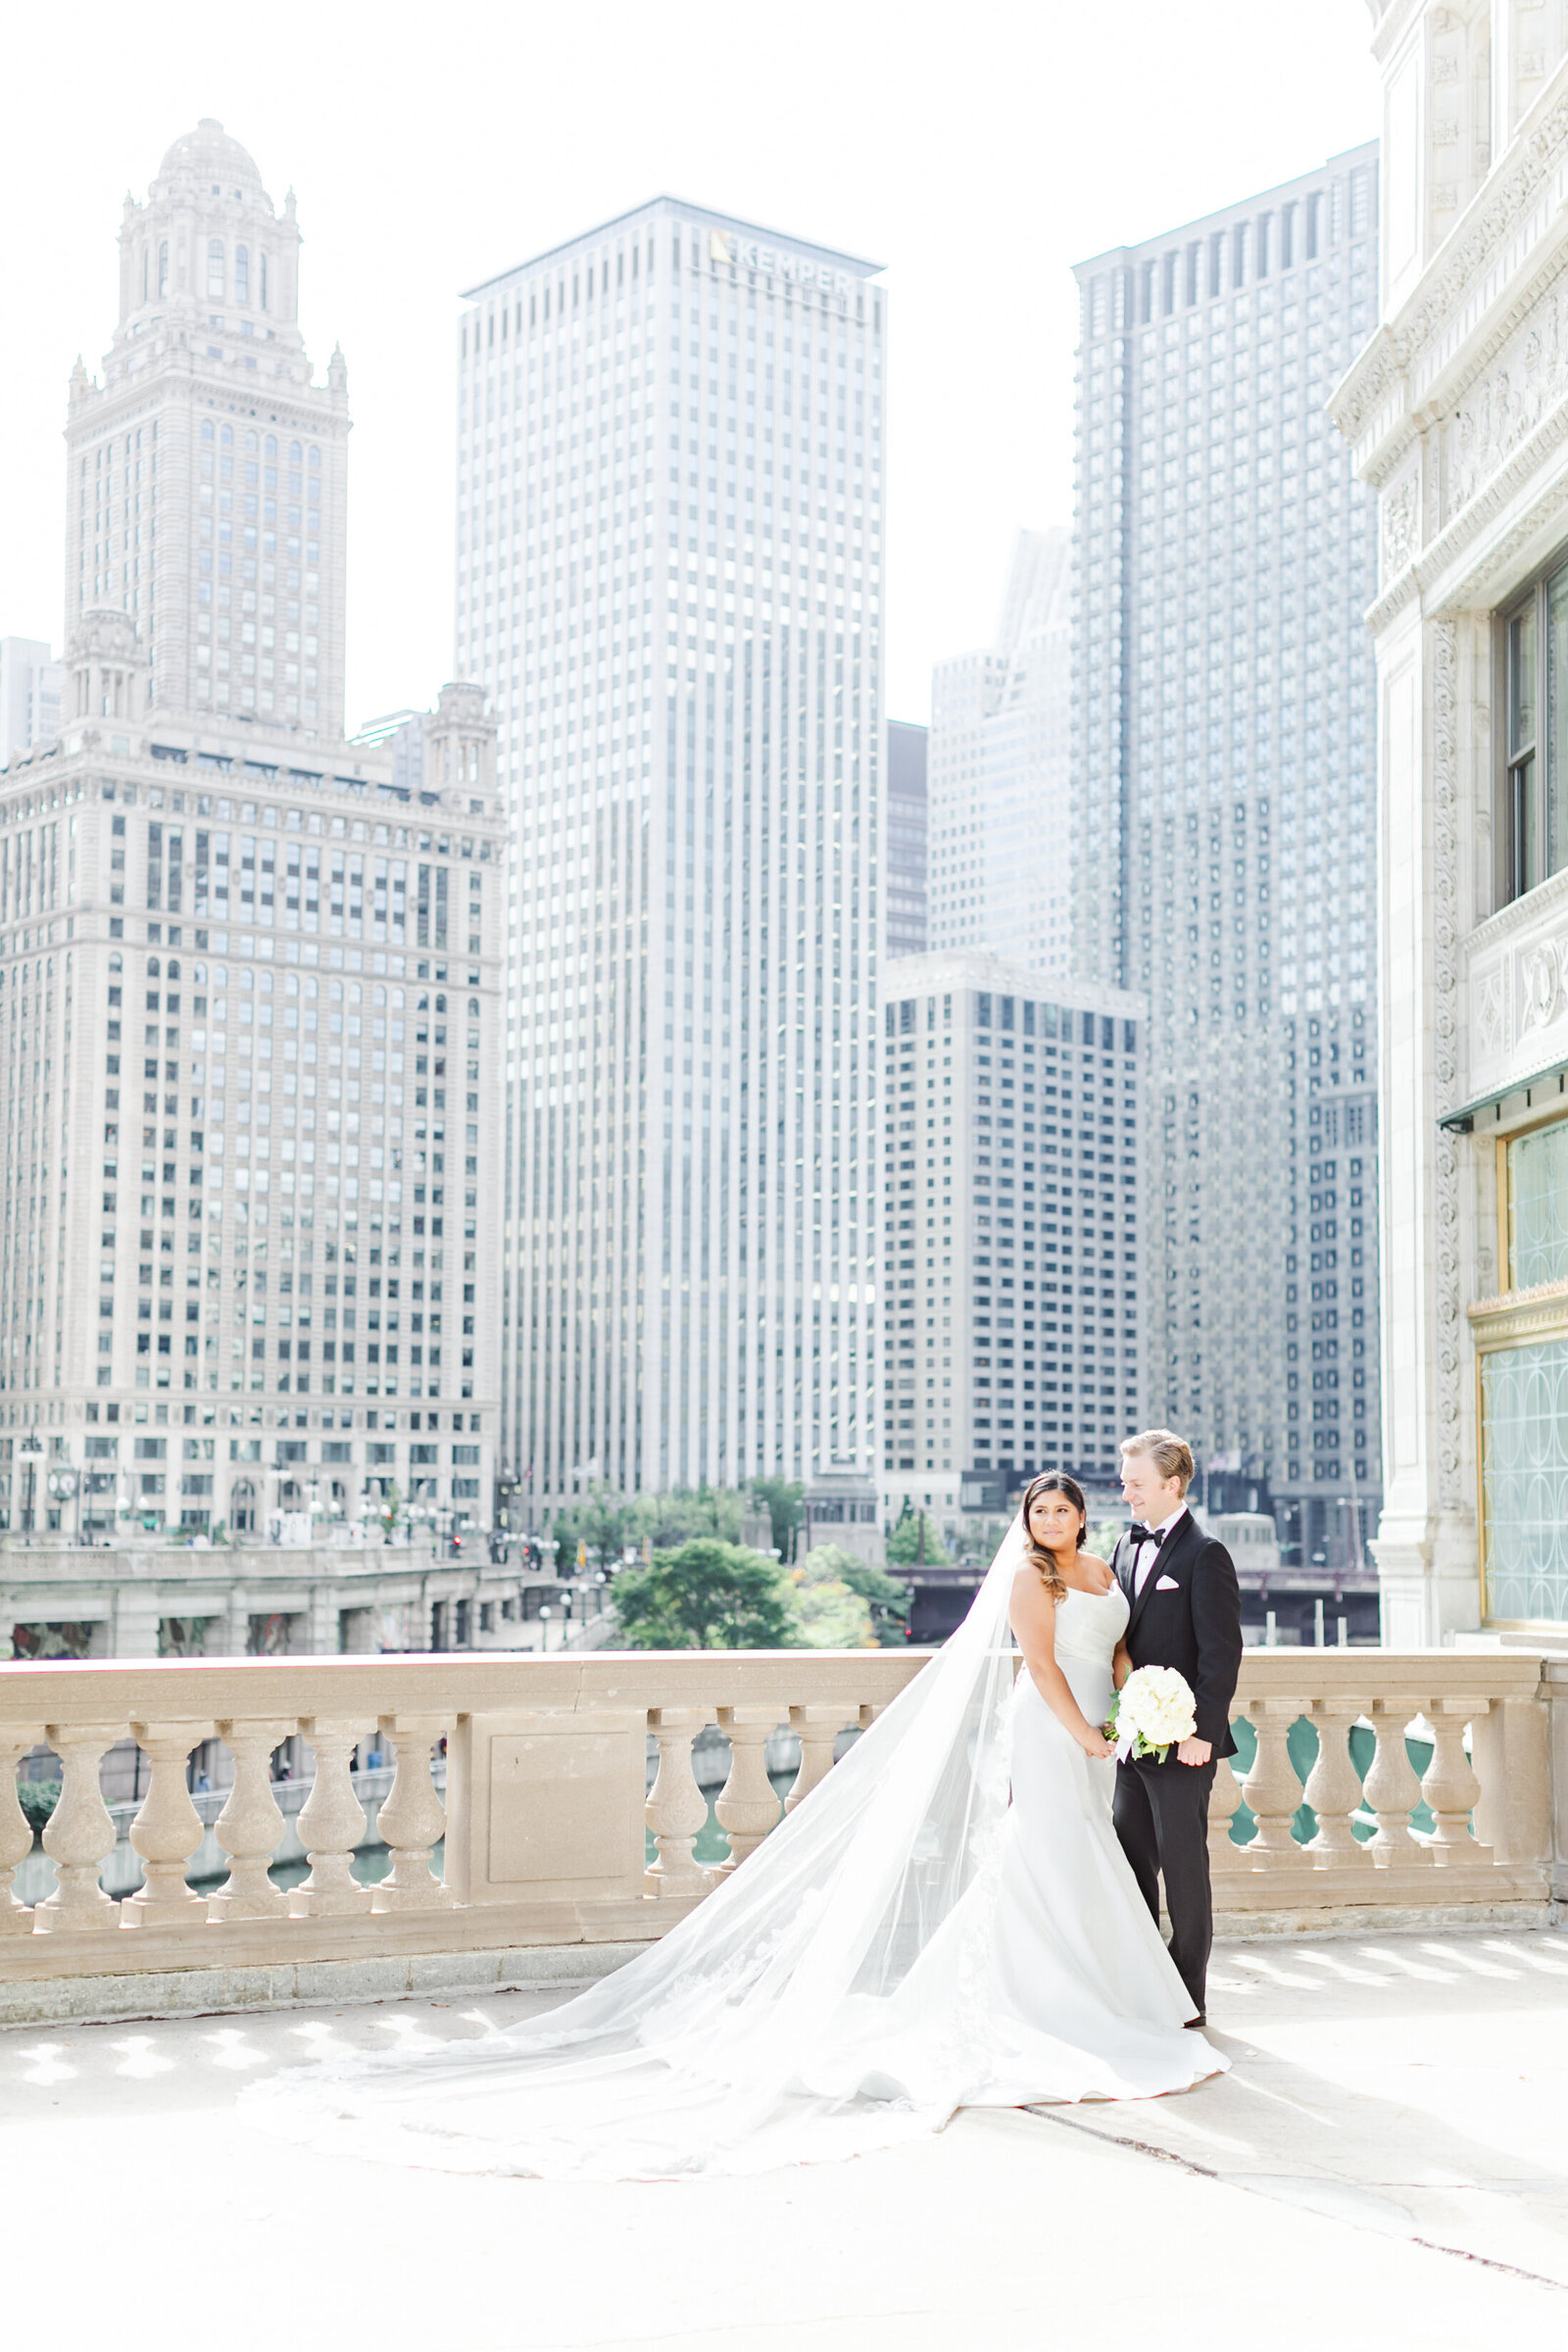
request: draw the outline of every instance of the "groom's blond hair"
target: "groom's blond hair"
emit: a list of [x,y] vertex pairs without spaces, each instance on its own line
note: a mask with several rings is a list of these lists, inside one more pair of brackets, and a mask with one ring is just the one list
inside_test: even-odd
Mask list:
[[1120,1449],[1122,1456],[1142,1455],[1152,1459],[1162,1481],[1179,1480],[1184,1494],[1192,1482],[1197,1467],[1190,1445],[1174,1433],[1165,1429],[1153,1429],[1121,1441]]

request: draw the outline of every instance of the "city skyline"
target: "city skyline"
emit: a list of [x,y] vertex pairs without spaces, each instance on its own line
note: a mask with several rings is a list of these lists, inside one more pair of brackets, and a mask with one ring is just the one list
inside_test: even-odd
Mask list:
[[[989,38],[948,49],[889,40],[883,21],[808,5],[781,46],[761,19],[730,18],[721,42],[678,55],[631,6],[599,9],[608,72],[584,86],[566,23],[475,7],[450,51],[395,4],[383,13],[371,77],[352,14],[314,24],[309,75],[227,23],[172,0],[157,49],[126,42],[108,17],[71,84],[72,171],[62,174],[48,25],[25,16],[12,29],[15,87],[34,93],[0,155],[0,190],[28,234],[9,241],[0,280],[10,317],[25,320],[28,363],[0,378],[0,425],[10,461],[0,484],[0,631],[56,640],[61,594],[64,389],[74,358],[100,352],[122,196],[178,129],[211,115],[259,159],[277,201],[295,184],[311,230],[300,323],[321,366],[341,341],[355,403],[350,521],[357,553],[346,638],[346,723],[432,699],[449,672],[452,562],[450,342],[458,289],[662,190],[877,255],[898,300],[901,398],[889,415],[889,714],[923,721],[934,661],[987,638],[1014,531],[1070,514],[1073,260],[1226,201],[1234,190],[1368,134],[1378,102],[1359,0],[1323,0],[1308,39],[1284,0],[1214,0],[1206,39],[1141,0],[1111,27],[1088,18],[1048,21],[1015,0],[994,13]],[[1081,110],[1057,108],[1050,140],[1038,138],[1039,90],[1091,85],[1099,73],[1115,76],[1122,136],[1107,148]],[[517,90],[542,86],[564,93],[517,136]],[[1258,76],[1276,90],[1266,124],[1243,95]],[[939,122],[947,168],[930,172],[930,126]],[[374,103],[347,109],[342,92],[374,87]],[[768,92],[760,110],[735,103],[749,85]],[[879,82],[898,94],[890,107],[864,102]],[[367,231],[395,213],[397,237]]]

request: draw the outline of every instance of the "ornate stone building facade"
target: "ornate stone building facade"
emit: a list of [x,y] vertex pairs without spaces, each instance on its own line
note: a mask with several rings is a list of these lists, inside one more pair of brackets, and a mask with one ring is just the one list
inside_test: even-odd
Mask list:
[[277,213],[249,155],[216,121],[206,120],[169,148],[143,205],[127,196],[120,236],[119,315],[100,379],[90,379],[79,359],[72,375],[67,432],[67,644],[94,606],[121,605],[136,621],[144,697],[155,708],[199,710],[331,740],[343,736],[346,547],[347,375],[341,350],[333,350],[325,383],[316,383],[298,323],[299,232],[292,190]]
[[1334,415],[1380,505],[1379,580],[1370,612],[1378,669],[1386,1498],[1377,1544],[1385,1640],[1397,1646],[1568,1618],[1568,25],[1558,8],[1372,0],[1385,84],[1380,326],[1334,397]]
[[341,737],[343,370],[314,388],[296,330],[293,204],[276,220],[246,154],[209,122],[169,151],[147,208],[128,207],[122,248],[121,321],[101,388],[74,382],[69,422],[67,651],[60,737],[0,767],[0,1056],[9,1111],[0,1140],[0,1531],[31,1541],[137,1536],[304,1539],[383,1509],[391,1488],[433,1530],[491,1521],[500,1367],[494,1283],[478,1264],[499,1224],[503,1106],[489,1075],[499,1062],[506,837],[482,689],[449,684],[421,731],[417,767]]

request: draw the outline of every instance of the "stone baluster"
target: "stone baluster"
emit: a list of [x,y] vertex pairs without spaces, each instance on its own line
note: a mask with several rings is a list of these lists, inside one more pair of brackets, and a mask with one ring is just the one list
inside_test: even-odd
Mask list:
[[687,1896],[707,1892],[712,1882],[711,1873],[693,1859],[694,1841],[708,1822],[708,1802],[695,1777],[692,1761],[692,1740],[713,1718],[706,1709],[651,1709],[648,1723],[659,1749],[659,1769],[645,1807],[646,1820],[656,1841],[657,1858],[644,1875],[648,1893],[662,1896]]
[[765,1743],[778,1725],[777,1706],[718,1708],[718,1722],[731,1743],[731,1768],[713,1810],[728,1838],[729,1857],[719,1868],[720,1876],[732,1872],[777,1825],[780,1815],[779,1799],[767,1776]]
[[230,1859],[230,1873],[223,1886],[208,1900],[209,1917],[215,1922],[269,1919],[288,1914],[289,1892],[276,1886],[270,1877],[270,1863],[283,1836],[284,1820],[271,1789],[270,1759],[276,1748],[297,1732],[297,1719],[256,1722],[225,1718],[217,1724],[217,1733],[233,1754],[235,1769],[232,1788],[214,1828],[217,1841]]
[[298,1827],[311,1866],[310,1876],[292,1893],[290,1912],[294,1918],[354,1915],[370,1909],[371,1889],[353,1879],[352,1858],[367,1830],[365,1813],[353,1786],[350,1764],[354,1749],[373,1727],[360,1718],[304,1718],[299,1728],[316,1754],[316,1775],[313,1788],[299,1816]]
[[799,1769],[784,1803],[786,1812],[793,1811],[808,1793],[824,1779],[832,1767],[837,1737],[849,1718],[844,1707],[794,1705],[789,1708],[789,1722],[800,1738],[801,1757]]
[[1308,1711],[1310,1702],[1299,1697],[1250,1699],[1247,1710],[1257,1737],[1254,1761],[1243,1787],[1247,1803],[1255,1818],[1256,1834],[1245,1849],[1250,1866],[1273,1870],[1310,1866],[1303,1848],[1293,1836],[1292,1823],[1302,1797],[1302,1787],[1288,1753],[1288,1735],[1295,1720]]
[[34,1932],[39,1934],[97,1931],[118,1926],[119,1905],[101,1888],[101,1871],[116,1842],[115,1827],[102,1797],[99,1777],[103,1755],[126,1733],[124,1723],[45,1727],[46,1740],[62,1761],[62,1795],[43,1834],[42,1844],[57,1865],[58,1881],[55,1892],[35,1908]]
[[1236,1842],[1231,1834],[1234,1818],[1243,1803],[1243,1791],[1229,1758],[1219,1757],[1216,1763],[1208,1809],[1207,1841],[1211,1872],[1225,1873],[1250,1870],[1249,1848]]
[[10,1730],[0,1737],[0,1936],[30,1933],[34,1924],[33,1909],[22,1903],[12,1890],[13,1873],[32,1849],[33,1831],[21,1806],[16,1773],[21,1762],[41,1740],[44,1733],[41,1726]]
[[432,1870],[432,1849],[445,1834],[446,1812],[432,1781],[431,1760],[436,1746],[451,1729],[450,1719],[436,1715],[396,1714],[380,1717],[380,1734],[394,1748],[396,1770],[392,1789],[378,1811],[378,1834],[393,1855],[389,1873],[372,1890],[372,1909],[377,1912],[449,1907],[455,1899]]
[[1429,1713],[1434,1735],[1434,1752],[1421,1784],[1422,1794],[1435,1819],[1430,1847],[1434,1863],[1441,1865],[1455,1861],[1493,1862],[1492,1848],[1479,1844],[1470,1832],[1470,1815],[1481,1794],[1481,1784],[1464,1749],[1463,1735],[1467,1720],[1486,1712],[1488,1701],[1466,1699],[1438,1701]]
[[1349,1750],[1350,1730],[1365,1711],[1360,1700],[1335,1697],[1314,1702],[1312,1718],[1319,1737],[1319,1751],[1304,1788],[1305,1800],[1317,1817],[1317,1831],[1304,1849],[1316,1867],[1346,1864],[1356,1868],[1364,1864],[1361,1843],[1354,1836],[1352,1817],[1361,1802],[1361,1786]]
[[204,1829],[187,1787],[186,1768],[191,1749],[213,1735],[211,1723],[132,1721],[131,1731],[150,1762],[148,1789],[129,1831],[129,1841],[144,1863],[144,1886],[121,1904],[121,1925],[124,1928],[154,1927],[179,1929],[205,1928],[208,1923],[208,1900],[188,1886],[185,1874],[190,1859],[202,1842]]
[[1378,1744],[1363,1785],[1363,1801],[1376,1817],[1377,1829],[1366,1849],[1375,1867],[1431,1864],[1431,1849],[1412,1835],[1409,1816],[1420,1799],[1421,1784],[1407,1753],[1405,1727],[1413,1712],[1421,1708],[1422,1700],[1405,1697],[1378,1700],[1371,1711]]

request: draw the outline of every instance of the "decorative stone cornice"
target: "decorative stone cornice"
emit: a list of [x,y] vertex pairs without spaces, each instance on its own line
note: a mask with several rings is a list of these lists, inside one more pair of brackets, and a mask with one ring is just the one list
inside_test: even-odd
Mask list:
[[1472,1301],[1466,1311],[1478,1348],[1489,1349],[1568,1334],[1568,1281],[1560,1281]]
[[[1403,376],[1407,385],[1417,364],[1443,336],[1457,326],[1463,308],[1497,258],[1525,211],[1554,170],[1568,158],[1568,69],[1563,67],[1538,102],[1539,120],[1520,133],[1514,157],[1481,192],[1451,233],[1401,317],[1381,326],[1336,391],[1330,409],[1344,437],[1358,441],[1373,412]],[[1489,342],[1517,324],[1523,310],[1489,329]],[[1517,301],[1529,307],[1523,291]]]

